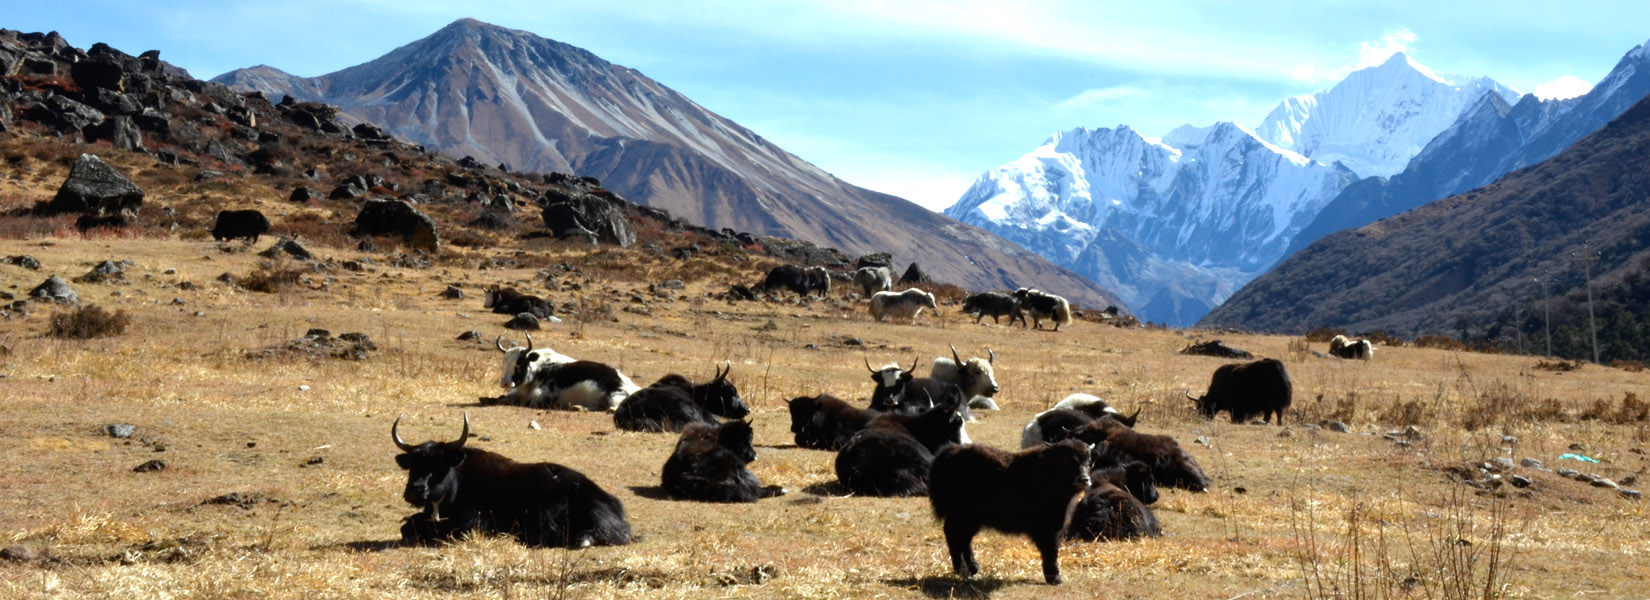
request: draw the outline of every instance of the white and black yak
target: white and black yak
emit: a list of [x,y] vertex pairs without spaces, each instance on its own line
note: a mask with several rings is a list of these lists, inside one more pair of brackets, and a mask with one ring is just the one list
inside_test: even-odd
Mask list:
[[801,296],[808,296],[816,293],[821,297],[825,297],[830,290],[830,273],[821,267],[804,267],[796,265],[782,265],[772,268],[754,289],[766,293],[774,293],[780,290],[789,290]]
[[716,415],[728,419],[742,419],[751,412],[742,400],[737,388],[727,377],[732,368],[730,363],[726,369],[718,368],[715,377],[707,382],[695,384],[683,376],[674,374],[665,376],[650,386],[637,391],[620,403],[614,413],[615,426],[621,430],[658,432],[679,431],[691,423],[717,423]]
[[869,307],[870,314],[876,321],[880,322],[887,318],[906,321],[914,323],[924,307],[937,310],[937,304],[934,295],[918,288],[911,288],[898,292],[877,292],[871,296]]
[[962,312],[975,315],[977,324],[987,315],[992,316],[995,324],[1000,324],[1000,318],[1005,315],[1009,316],[1011,327],[1017,320],[1024,326],[1030,326],[1021,307],[1021,300],[1013,295],[994,292],[982,292],[967,297],[964,302]]
[[455,539],[472,532],[511,536],[526,544],[536,546],[579,548],[595,545],[623,545],[633,540],[622,503],[578,471],[552,463],[520,463],[492,452],[464,446],[469,436],[469,421],[466,414],[461,438],[450,442],[427,441],[416,445],[403,441],[398,432],[399,417],[392,426],[392,439],[401,452],[395,462],[409,474],[403,495],[405,501],[422,510],[404,519],[401,534],[405,544],[425,544]]
[[1031,315],[1033,328],[1040,329],[1042,319],[1049,319],[1053,325],[1053,330],[1058,331],[1061,324],[1068,324],[1072,322],[1072,314],[1068,301],[1060,296],[1046,293],[1035,289],[1019,288],[1012,294],[1021,301],[1022,308]]
[[593,361],[573,360],[547,349],[533,351],[531,337],[527,349],[518,348],[504,349],[499,338],[494,341],[504,353],[504,374],[499,382],[507,391],[501,396],[480,398],[483,405],[513,405],[537,408],[601,410],[614,410],[628,397],[641,389],[630,378],[609,365]]
[[837,455],[834,466],[839,482],[854,494],[873,496],[919,496],[927,493],[928,473],[935,453],[946,446],[965,442],[964,421],[956,402],[937,406],[917,415],[881,414],[844,444]]
[[966,399],[970,408],[980,408],[997,409],[996,403],[991,399],[1001,390],[995,379],[994,368],[995,352],[988,348],[988,358],[974,357],[966,360],[961,359],[953,345],[950,345],[952,358],[938,357],[932,362],[929,378],[944,383],[955,385]]
[[1052,443],[1074,438],[1077,431],[1097,418],[1108,415],[1133,428],[1139,414],[1138,410],[1132,416],[1125,416],[1098,397],[1082,393],[1073,393],[1053,407],[1034,416],[1023,429],[1021,448],[1029,448],[1042,443]]
[[1368,339],[1360,339],[1354,340],[1343,335],[1337,335],[1330,341],[1329,354],[1343,359],[1361,359],[1367,361],[1373,360],[1374,344]]
[[859,268],[853,275],[853,282],[861,289],[863,297],[870,298],[875,292],[889,291],[893,284],[891,270],[885,266],[868,266]]
[[756,460],[751,424],[746,421],[731,421],[723,424],[692,423],[685,427],[675,448],[662,470],[662,488],[676,498],[709,502],[754,502],[758,499],[783,495],[785,491],[781,486],[763,486],[745,465]]
[[935,516],[941,523],[955,573],[967,580],[980,570],[972,549],[972,539],[983,528],[1030,536],[1041,554],[1045,582],[1056,585],[1062,581],[1058,563],[1058,550],[1076,507],[1090,486],[1090,450],[1085,444],[1070,440],[1056,444],[1043,445],[1014,454],[982,445],[961,445],[945,448],[934,458],[929,478],[929,498]]

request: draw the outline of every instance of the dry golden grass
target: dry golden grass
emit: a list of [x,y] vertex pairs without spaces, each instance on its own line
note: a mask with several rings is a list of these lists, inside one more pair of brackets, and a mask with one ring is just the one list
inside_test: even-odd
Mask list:
[[[1500,457],[1529,457],[1618,479],[1646,472],[1645,375],[1591,365],[1567,372],[1538,368],[1538,359],[1419,348],[1382,348],[1372,363],[1315,358],[1296,337],[1224,335],[1224,342],[1286,360],[1297,390],[1287,429],[1196,419],[1182,392],[1201,393],[1220,359],[1175,354],[1203,331],[1125,330],[1080,322],[1058,333],[981,325],[947,307],[913,325],[874,322],[852,301],[729,304],[706,295],[755,278],[763,263],[722,256],[681,262],[632,251],[546,244],[521,251],[449,250],[428,269],[393,268],[381,253],[361,273],[334,267],[262,293],[220,282],[264,270],[263,258],[179,233],[169,238],[95,239],[69,236],[0,241],[0,255],[33,254],[46,265],[40,272],[0,265],[0,285],[22,292],[52,273],[72,278],[104,259],[132,259],[125,283],[73,285],[83,299],[132,315],[125,335],[84,341],[49,338],[44,314],[0,322],[0,409],[9,417],[0,423],[0,546],[24,546],[41,557],[27,562],[0,561],[0,598],[242,598],[992,597],[1011,598],[1551,597],[1642,595],[1650,542],[1644,503],[1551,474],[1521,468],[1536,484],[1495,497],[1452,482],[1450,472]],[[1035,550],[1024,538],[986,533],[975,541],[984,574],[971,584],[955,580],[926,500],[833,497],[832,454],[793,448],[783,400],[820,391],[858,400],[871,392],[862,362],[929,361],[953,343],[965,354],[996,350],[1002,409],[969,426],[975,441],[1013,447],[1027,418],[1074,391],[1092,392],[1128,410],[1142,407],[1141,430],[1173,434],[1217,481],[1209,494],[1166,490],[1156,509],[1167,535],[1143,542],[1069,544],[1062,550],[1065,586],[1044,587]],[[677,502],[648,497],[675,436],[614,431],[609,415],[476,406],[477,396],[496,394],[497,353],[490,344],[506,319],[480,308],[479,287],[502,282],[542,291],[535,272],[565,262],[573,267],[546,296],[580,312],[534,339],[572,356],[611,362],[644,383],[670,372],[706,378],[724,358],[754,411],[760,457],[752,466],[759,478],[793,492],[746,507]],[[521,460],[549,460],[577,468],[623,499],[640,542],[578,551],[525,548],[505,538],[470,539],[436,549],[394,545],[405,506],[387,428],[398,414],[408,438],[451,439],[468,410],[481,446]],[[249,357],[297,338],[313,327],[369,334],[380,349],[363,361]],[[1490,574],[1485,556],[1449,555],[1451,548],[1498,548],[1504,561]],[[687,288],[660,297],[647,287],[691,272]],[[1303,424],[1333,418],[1350,424],[1355,434],[1310,429]],[[137,425],[133,439],[112,439],[101,431],[110,422]],[[1403,445],[1380,434],[1414,424],[1423,434]],[[1557,461],[1573,443],[1602,464]],[[367,256],[324,246],[317,253],[338,262]],[[521,268],[476,267],[489,256],[513,258]],[[450,283],[472,292],[461,302],[437,296]],[[158,457],[168,469],[138,474],[132,467]],[[453,339],[471,328],[486,334],[483,344]],[[242,503],[207,502],[235,492]]]

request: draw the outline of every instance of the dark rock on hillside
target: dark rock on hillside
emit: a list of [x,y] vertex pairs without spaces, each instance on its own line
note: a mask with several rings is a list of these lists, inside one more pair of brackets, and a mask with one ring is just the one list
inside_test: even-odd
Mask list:
[[127,116],[116,116],[105,119],[102,123],[86,128],[86,136],[88,141],[109,140],[116,149],[125,150],[140,150],[144,148],[141,132],[132,118]]
[[542,212],[543,223],[558,237],[585,237],[593,243],[604,243],[627,247],[635,243],[636,236],[623,211],[611,201],[594,194],[556,194],[549,199]]
[[284,256],[301,260],[312,260],[315,258],[312,252],[294,240],[287,239],[278,241],[269,248],[259,253],[260,256],[267,258],[273,258]]
[[854,268],[856,269],[867,267],[891,267],[892,263],[892,257],[890,253],[884,252],[878,252],[861,256],[855,261]]
[[124,269],[123,264],[130,264],[128,260],[118,263],[113,261],[105,260],[96,265],[87,273],[74,280],[80,283],[102,283],[112,279],[124,279]]
[[9,256],[0,261],[6,263],[32,270],[37,270],[42,267],[38,259],[28,255],[16,255]]
[[906,284],[927,283],[931,281],[930,277],[926,275],[916,262],[912,262],[898,281],[899,284]]
[[289,196],[289,201],[296,203],[307,203],[322,198],[320,190],[305,186],[301,186],[294,189]]
[[397,235],[402,237],[410,247],[432,252],[439,250],[440,241],[436,224],[431,218],[416,209],[410,204],[401,200],[369,200],[362,208],[350,233],[357,236]]
[[139,187],[94,154],[82,154],[72,168],[69,176],[53,199],[44,209],[46,214],[76,213],[99,214],[121,214],[131,217],[135,217],[143,202],[145,194]]

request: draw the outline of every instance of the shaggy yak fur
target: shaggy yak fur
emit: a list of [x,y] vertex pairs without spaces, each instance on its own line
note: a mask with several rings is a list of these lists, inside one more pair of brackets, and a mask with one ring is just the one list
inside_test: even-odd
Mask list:
[[1070,441],[1041,446],[1015,454],[981,445],[951,446],[941,451],[934,459],[929,481],[929,500],[936,518],[940,519],[955,572],[966,580],[980,570],[972,550],[972,539],[983,527],[1030,536],[1042,556],[1044,578],[1049,585],[1062,582],[1058,564],[1058,548],[1075,508],[1091,485],[1089,448],[1080,442]]

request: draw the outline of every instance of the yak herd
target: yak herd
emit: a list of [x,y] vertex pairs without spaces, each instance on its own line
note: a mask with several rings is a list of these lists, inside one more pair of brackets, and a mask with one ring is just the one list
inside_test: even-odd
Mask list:
[[[1064,540],[1121,540],[1161,535],[1161,525],[1151,509],[1161,486],[1202,493],[1213,484],[1194,458],[1170,436],[1137,431],[1140,411],[1127,416],[1097,396],[1076,393],[1031,418],[1023,428],[1018,453],[972,442],[965,429],[976,409],[996,409],[995,352],[964,360],[952,346],[950,357],[935,357],[925,378],[914,374],[918,364],[873,366],[865,360],[873,388],[863,407],[828,394],[793,398],[787,402],[796,447],[835,452],[836,489],[843,494],[865,496],[926,496],[943,532],[955,573],[966,579],[979,572],[971,541],[982,528],[1029,536],[1040,552],[1046,582],[1061,583],[1057,551]],[[730,377],[731,362],[716,368],[713,377],[700,383],[672,373],[643,388],[611,366],[536,347],[529,334],[526,347],[494,340],[502,356],[499,397],[482,398],[482,403],[611,412],[617,430],[678,433],[680,437],[662,467],[660,490],[672,498],[708,502],[753,502],[787,493],[782,487],[762,484],[746,465],[757,459],[749,410]],[[620,500],[577,471],[554,463],[521,464],[499,454],[464,446],[470,434],[467,414],[458,440],[410,444],[401,438],[398,419],[391,429],[398,465],[409,473],[403,499],[420,511],[403,519],[402,538],[408,544],[434,543],[472,532],[508,535],[530,545],[575,548],[629,543],[634,537]],[[1187,396],[1205,419],[1227,411],[1234,423],[1282,421],[1292,399],[1292,385],[1283,363],[1273,358],[1217,367],[1203,396]],[[1044,310],[1034,292],[969,299],[984,314],[1031,312],[1033,319],[1066,311],[1063,301]],[[485,301],[547,311],[548,307],[493,288]],[[1358,358],[1369,358],[1369,342],[1336,338],[1334,349],[1353,347]],[[870,284],[887,283],[886,272],[872,273]]]
[[[914,286],[897,292],[891,290],[896,283],[888,266],[863,266],[851,272],[835,275],[824,267],[813,266],[781,265],[771,269],[753,289],[758,292],[773,293],[789,291],[803,297],[817,296],[823,298],[829,295],[832,278],[840,276],[853,284],[851,291],[868,300],[868,312],[878,323],[891,319],[897,322],[915,322],[924,308],[938,311],[935,295]],[[985,292],[968,296],[963,303],[963,312],[975,316],[977,324],[987,315],[998,325],[1002,316],[1008,316],[1011,327],[1017,321],[1027,327],[1041,329],[1043,321],[1047,320],[1055,331],[1062,325],[1071,323],[1073,317],[1069,302],[1063,297],[1023,286],[1011,293]]]

